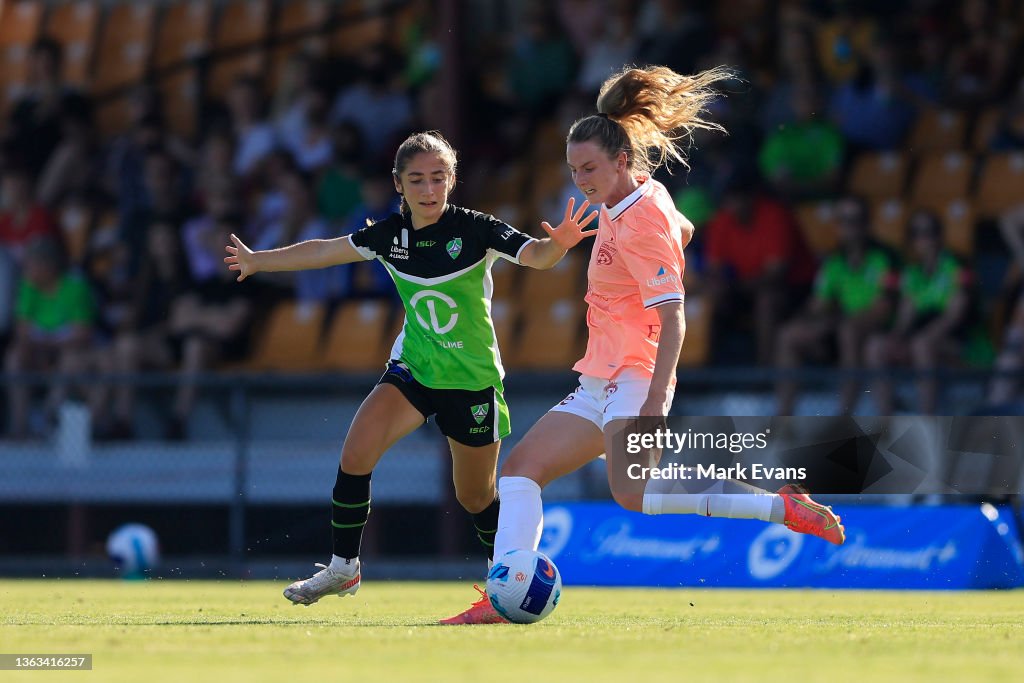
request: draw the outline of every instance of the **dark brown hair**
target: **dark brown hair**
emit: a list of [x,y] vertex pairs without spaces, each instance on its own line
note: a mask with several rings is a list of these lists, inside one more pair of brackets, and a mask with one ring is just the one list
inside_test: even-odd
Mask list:
[[[437,154],[446,168],[447,172],[454,175],[457,167],[457,154],[449,142],[437,131],[428,131],[411,135],[404,140],[397,150],[392,171],[394,178],[400,180],[400,176],[412,158],[421,153],[432,153]],[[409,208],[403,195],[401,201],[401,212],[406,212]]]
[[664,66],[650,66],[642,68],[627,67],[604,82],[597,98],[597,113],[576,121],[569,131],[567,143],[596,140],[611,158],[624,150],[631,173],[649,175],[669,160],[687,165],[685,151],[695,129],[725,131],[722,126],[705,118],[707,106],[719,95],[712,84],[732,78],[734,74],[728,68],[716,67],[691,76],[681,75]]

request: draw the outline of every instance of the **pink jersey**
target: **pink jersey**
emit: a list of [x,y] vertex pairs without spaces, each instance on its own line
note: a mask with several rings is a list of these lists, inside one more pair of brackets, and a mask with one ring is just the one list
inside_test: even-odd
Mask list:
[[585,299],[588,304],[587,320],[589,336],[586,354],[573,368],[576,372],[601,378],[614,378],[623,368],[634,368],[653,374],[661,326],[657,306],[684,301],[683,275],[685,264],[683,249],[683,229],[689,222],[678,212],[664,185],[648,178],[633,192],[612,208],[601,207],[596,241],[588,269],[588,289]]

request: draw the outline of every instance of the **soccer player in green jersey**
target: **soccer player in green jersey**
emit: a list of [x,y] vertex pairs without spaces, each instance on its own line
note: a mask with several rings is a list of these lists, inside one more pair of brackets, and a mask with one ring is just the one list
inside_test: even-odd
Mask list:
[[344,443],[332,497],[333,559],[311,578],[290,584],[283,594],[295,604],[311,604],[328,594],[353,595],[360,586],[359,547],[370,509],[370,482],[373,469],[386,450],[432,416],[448,440],[453,458],[453,475],[457,500],[471,514],[481,542],[490,550],[497,527],[499,505],[495,483],[500,440],[510,433],[509,415],[503,396],[503,370],[490,313],[492,288],[491,266],[498,257],[541,270],[553,267],[568,251],[561,245],[578,243],[580,232],[597,214],[586,215],[587,201],[576,211],[570,198],[562,224],[541,224],[550,237],[535,240],[492,216],[450,205],[447,200],[455,184],[456,152],[436,131],[409,136],[397,150],[393,173],[395,188],[402,198],[401,212],[349,235],[325,240],[312,240],[277,249],[253,252],[232,234],[225,263],[243,279],[258,272],[291,271],[325,267],[371,259],[380,260],[391,274],[406,311],[405,324],[394,344],[385,374],[357,411]]

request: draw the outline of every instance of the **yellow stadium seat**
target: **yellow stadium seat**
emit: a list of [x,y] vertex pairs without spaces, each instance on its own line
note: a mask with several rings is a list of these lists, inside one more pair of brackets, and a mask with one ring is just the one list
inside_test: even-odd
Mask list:
[[974,254],[975,238],[975,216],[970,203],[965,200],[955,200],[947,205],[940,214],[944,227],[944,245],[960,257],[969,257]]
[[154,65],[159,69],[196,57],[204,53],[209,47],[213,3],[202,0],[188,0],[174,3],[166,7],[160,19],[157,33],[154,57]]
[[982,170],[975,199],[975,208],[980,216],[992,218],[1016,205],[1024,203],[1024,153],[1018,152],[989,155]]
[[513,289],[520,271],[520,267],[502,258],[498,258],[494,263],[491,270],[493,288],[492,299],[507,299],[512,297]]
[[63,77],[69,84],[82,85],[88,83],[99,16],[99,8],[97,3],[90,0],[75,0],[74,2],[55,4],[47,15],[44,34],[63,45]]
[[698,367],[707,364],[710,358],[713,305],[706,297],[687,294],[684,306],[686,325],[686,329],[684,341],[681,351],[678,365],[684,367]]
[[211,67],[206,86],[206,93],[213,97],[223,98],[236,80],[242,77],[251,77],[259,79],[263,74],[265,62],[265,51],[257,50],[230,57],[222,58],[216,61]]
[[163,112],[169,129],[176,134],[187,140],[193,139],[197,132],[197,108],[199,93],[198,76],[195,67],[177,71],[159,81],[159,89],[161,97]]
[[306,371],[314,369],[317,363],[324,312],[323,305],[315,303],[284,302],[275,307],[257,333],[253,354],[244,365],[249,369],[264,371]]
[[933,151],[943,151],[960,149],[964,146],[967,119],[963,112],[945,109],[928,109],[921,113],[911,132],[909,146],[911,152],[918,153]]
[[40,0],[10,0],[0,4],[0,47],[15,45],[30,46],[38,37],[45,4]]
[[938,152],[925,155],[921,158],[912,184],[910,203],[916,207],[928,208],[938,213],[950,202],[968,195],[968,191],[974,167],[973,157],[961,152]]
[[901,196],[905,185],[908,163],[906,156],[895,152],[862,153],[854,161],[847,187],[849,193],[860,196],[870,201]]
[[583,285],[585,276],[583,259],[580,252],[575,250],[569,252],[554,268],[547,270],[539,270],[532,268],[524,268],[517,295],[525,306],[536,305],[546,305],[550,301],[562,299],[583,299]]
[[509,366],[530,369],[567,369],[582,356],[582,333],[583,307],[580,301],[564,299],[553,302],[549,305],[528,304],[523,307],[522,330],[509,358]]
[[279,13],[274,22],[274,37],[279,38],[286,38],[291,35],[312,31],[327,24],[330,19],[332,4],[324,0],[290,0],[281,4]]
[[97,55],[97,62],[92,83],[93,93],[99,93],[139,82],[146,72],[151,50],[155,16],[155,5],[147,3],[127,3],[111,6],[101,29]]
[[222,7],[217,23],[214,35],[213,48],[219,50],[227,48],[248,47],[258,48],[267,37],[269,13],[269,0],[229,0]]
[[897,251],[903,251],[906,245],[906,225],[909,213],[906,203],[899,199],[892,199],[876,203],[873,208],[871,219],[871,234],[875,239]]
[[385,302],[368,300],[346,302],[338,308],[330,325],[319,364],[326,368],[345,371],[367,371],[383,367],[388,359],[388,349],[383,338],[391,306]]
[[807,245],[816,255],[821,255],[834,249],[838,243],[838,236],[835,219],[835,204],[826,200],[819,202],[808,202],[798,205],[796,209],[796,216],[799,227]]

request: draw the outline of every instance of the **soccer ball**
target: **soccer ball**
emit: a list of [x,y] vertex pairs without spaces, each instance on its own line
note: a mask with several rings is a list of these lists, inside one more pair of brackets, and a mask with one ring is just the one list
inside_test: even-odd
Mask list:
[[560,574],[552,561],[545,555],[539,552],[526,550],[513,550],[495,561],[487,577],[486,591],[492,605],[498,613],[513,623],[534,623],[547,617],[556,607],[560,599],[562,584]]
[[123,578],[142,578],[146,572],[152,569],[159,560],[159,548],[156,533],[150,528],[141,524],[127,524],[118,528],[110,534],[107,540],[107,554],[114,563]]

